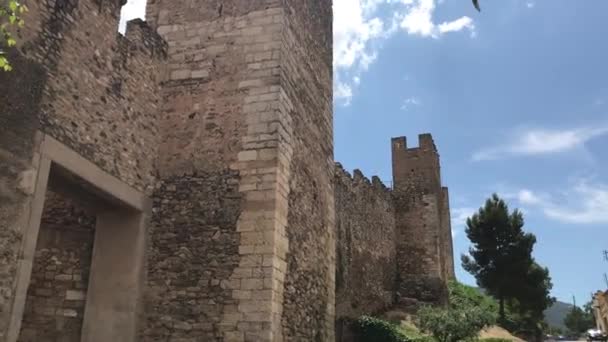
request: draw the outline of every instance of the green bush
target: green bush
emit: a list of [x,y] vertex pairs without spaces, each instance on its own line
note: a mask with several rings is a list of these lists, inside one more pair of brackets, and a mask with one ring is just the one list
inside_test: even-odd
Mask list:
[[425,307],[419,310],[418,314],[419,324],[420,328],[430,333],[437,341],[442,342],[470,341],[475,340],[482,329],[487,326],[493,324],[494,320],[493,316],[489,315],[487,311],[480,307],[470,307],[452,308],[445,309],[441,308]]
[[[449,285],[450,304],[448,308],[440,308],[424,307],[418,313],[418,327],[425,332],[432,334],[434,336],[428,336],[420,332],[413,326],[402,326],[369,316],[363,316],[354,322],[353,327],[359,341],[364,342],[436,342],[477,341],[478,332],[485,327],[494,324],[496,320],[497,304],[492,298],[481,293],[478,289],[452,281]],[[494,342],[504,342],[499,339],[490,339],[481,341]]]
[[369,316],[363,316],[354,322],[354,330],[361,342],[413,342],[406,335],[402,333],[397,325]]
[[415,342],[436,342],[436,340],[432,337],[424,334],[420,332],[418,328],[414,325],[410,323],[406,322],[401,322],[398,328],[410,341]]
[[485,338],[483,339],[479,339],[479,342],[512,342],[512,341],[508,339],[496,338]]
[[418,311],[419,327],[433,335],[435,339],[441,342],[472,341],[476,339],[480,331],[485,327],[495,324],[496,320],[497,304],[492,298],[481,293],[478,289],[455,282],[449,282],[449,304],[448,308],[441,308],[425,307]]
[[498,310],[498,304],[494,298],[484,294],[477,288],[460,283],[456,281],[450,281],[448,284],[450,307],[456,308],[467,307],[478,307],[490,313],[495,317]]

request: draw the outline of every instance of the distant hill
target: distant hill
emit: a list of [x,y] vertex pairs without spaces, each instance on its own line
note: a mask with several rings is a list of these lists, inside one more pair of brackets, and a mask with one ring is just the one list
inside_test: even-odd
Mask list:
[[545,316],[545,322],[550,326],[566,330],[566,328],[563,322],[565,317],[572,309],[574,305],[563,302],[556,301],[553,305],[544,312]]
[[[564,323],[564,320],[567,315],[572,309],[573,305],[571,304],[559,301],[557,301],[550,307],[544,311],[545,318],[545,322],[552,327],[559,328],[565,331],[567,329]],[[477,287],[478,290],[483,293],[486,293],[484,289]]]

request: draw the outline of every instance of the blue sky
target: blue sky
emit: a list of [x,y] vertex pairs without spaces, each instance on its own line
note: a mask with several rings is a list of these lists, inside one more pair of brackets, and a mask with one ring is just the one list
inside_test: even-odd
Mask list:
[[[608,142],[608,2],[601,0],[572,1],[568,0],[482,0],[482,13],[477,13],[468,0],[335,0],[335,137],[336,159],[349,169],[360,168],[368,177],[375,174],[390,182],[390,137],[405,135],[415,146],[418,133],[432,132],[441,155],[443,183],[450,187],[455,257],[467,251],[469,242],[464,233],[464,220],[480,207],[491,193],[496,192],[525,213],[526,229],[539,238],[534,253],[538,261],[549,268],[554,282],[553,296],[570,303],[574,294],[578,303],[587,301],[591,293],[605,286],[602,273],[608,272],[608,262],[602,261],[602,250],[608,249],[608,152],[603,148]],[[474,279],[463,271],[457,261],[457,276],[462,281],[474,284]]]
[[[578,303],[587,301],[591,293],[605,286],[602,273],[608,272],[608,262],[602,261],[602,250],[608,249],[608,152],[604,148],[608,143],[608,0],[481,0],[482,12],[477,14],[469,0],[334,0],[335,157],[348,169],[360,168],[367,176],[377,175],[384,180],[391,181],[390,137],[406,135],[414,146],[419,133],[432,132],[441,155],[443,181],[450,189],[457,276],[461,281],[472,284],[474,280],[460,268],[459,256],[468,249],[469,243],[464,233],[464,219],[473,213],[491,193],[496,192],[525,213],[525,229],[536,234],[538,241],[534,254],[540,263],[549,267],[554,283],[553,295],[567,302],[575,295]],[[145,0],[131,0],[123,9],[124,19],[143,16]]]

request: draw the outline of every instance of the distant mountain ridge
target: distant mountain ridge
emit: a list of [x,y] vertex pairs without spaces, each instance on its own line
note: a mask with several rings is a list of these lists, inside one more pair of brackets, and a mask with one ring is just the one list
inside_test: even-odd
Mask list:
[[544,312],[545,316],[545,321],[549,326],[562,329],[563,330],[567,329],[564,323],[564,320],[568,313],[573,309],[573,305],[568,303],[557,301]]
[[[574,305],[564,302],[556,301],[553,305],[544,311],[545,318],[545,322],[550,326],[555,328],[559,328],[565,331],[567,329],[564,323],[564,320],[567,315],[572,309]],[[484,289],[477,287],[478,290],[483,293],[487,293]]]

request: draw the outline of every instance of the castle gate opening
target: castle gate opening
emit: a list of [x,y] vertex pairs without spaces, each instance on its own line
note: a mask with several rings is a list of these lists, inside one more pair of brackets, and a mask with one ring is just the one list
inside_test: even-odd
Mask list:
[[41,146],[38,172],[34,179],[35,189],[22,246],[15,298],[13,305],[8,340],[12,342],[55,341],[68,342],[135,341],[141,313],[141,297],[145,276],[146,219],[150,210],[149,201],[145,196],[113,177],[54,139],[44,135]]

